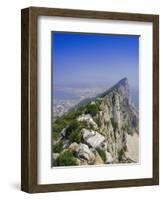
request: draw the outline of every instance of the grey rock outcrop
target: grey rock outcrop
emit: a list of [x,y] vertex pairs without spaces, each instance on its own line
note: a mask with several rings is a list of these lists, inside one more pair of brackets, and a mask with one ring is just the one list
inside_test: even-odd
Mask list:
[[[102,94],[93,99],[80,107],[75,108],[69,117],[64,119],[64,116],[62,121],[66,121],[66,126],[62,130],[60,134],[60,140],[63,144],[63,148],[68,148],[75,152],[73,155],[77,160],[79,165],[87,165],[102,164],[123,163],[138,162],[139,158],[139,151],[138,147],[139,139],[139,113],[133,105],[131,99],[129,86],[127,78],[124,78],[111,88]],[[54,141],[54,144],[58,143],[58,141]],[[67,122],[67,120],[69,120],[70,125]],[[73,121],[76,124],[72,124]],[[70,118],[71,115],[73,118]]]
[[92,164],[93,163],[95,159],[95,155],[94,154],[89,148],[86,144],[84,144],[80,143],[77,150],[77,156],[82,159],[84,159],[90,164]]
[[99,127],[97,125],[91,116],[90,114],[83,114],[76,119],[81,122],[86,122],[88,126],[92,125],[93,128],[96,129]]
[[91,130],[83,129],[82,128],[81,133],[86,144],[87,144],[91,147],[95,148],[100,147],[103,149],[107,149],[107,144],[104,136],[97,132],[98,131]]

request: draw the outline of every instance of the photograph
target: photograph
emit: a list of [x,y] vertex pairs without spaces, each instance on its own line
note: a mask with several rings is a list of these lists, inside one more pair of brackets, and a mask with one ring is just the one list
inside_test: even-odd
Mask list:
[[54,32],[53,30],[52,35],[52,167],[67,166],[102,165],[139,163],[139,69],[139,35],[120,35],[88,33]]
[[30,193],[35,193],[112,188],[125,187],[152,186],[159,185],[159,18],[159,14],[102,11],[40,7],[29,7],[21,10],[21,120],[21,190]]

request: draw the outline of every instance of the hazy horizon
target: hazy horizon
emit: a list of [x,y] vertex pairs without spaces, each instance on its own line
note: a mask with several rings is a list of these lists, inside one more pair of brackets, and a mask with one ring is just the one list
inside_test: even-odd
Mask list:
[[120,80],[127,76],[130,87],[131,95],[138,100],[139,84],[139,36],[131,35],[112,35],[94,34],[79,33],[57,32],[53,32],[52,36],[52,40],[53,78],[53,90],[56,94],[58,86],[62,87],[83,88],[100,87],[104,87],[108,88],[115,84]]

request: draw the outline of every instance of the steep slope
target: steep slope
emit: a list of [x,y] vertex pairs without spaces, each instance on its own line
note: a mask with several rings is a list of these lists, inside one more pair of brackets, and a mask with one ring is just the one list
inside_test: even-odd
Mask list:
[[53,136],[54,140],[53,151],[53,162],[54,166],[82,165],[86,165],[119,163],[123,163],[138,162],[138,145],[139,137],[138,133],[139,125],[138,123],[139,119],[138,113],[134,107],[132,106],[128,82],[127,78],[124,78],[111,88],[104,93],[93,99],[87,102],[87,104],[83,104],[59,118],[54,122],[53,127]]

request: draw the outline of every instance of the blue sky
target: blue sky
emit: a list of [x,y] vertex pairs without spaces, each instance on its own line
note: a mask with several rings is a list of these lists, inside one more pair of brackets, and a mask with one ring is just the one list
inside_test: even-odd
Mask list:
[[108,87],[118,81],[124,77],[127,77],[131,86],[131,87],[138,88],[139,76],[139,36],[115,35],[89,34],[79,33],[53,32],[52,37],[52,45],[53,67],[53,77],[55,84],[60,85],[77,85],[81,84],[92,85],[108,84]]

